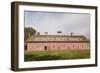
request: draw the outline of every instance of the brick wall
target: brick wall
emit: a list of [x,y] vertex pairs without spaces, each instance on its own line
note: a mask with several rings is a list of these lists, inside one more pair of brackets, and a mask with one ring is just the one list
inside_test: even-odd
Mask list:
[[27,43],[27,51],[40,51],[40,50],[42,51],[45,50],[43,51],[48,50],[62,50],[75,49],[89,49],[89,44],[87,43]]

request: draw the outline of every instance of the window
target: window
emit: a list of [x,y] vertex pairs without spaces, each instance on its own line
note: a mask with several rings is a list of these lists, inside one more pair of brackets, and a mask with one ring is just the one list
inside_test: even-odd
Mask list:
[[36,47],[39,48],[39,46]]
[[82,47],[83,49],[83,44]]
[[52,47],[55,48],[55,46]]
[[73,47],[74,49],[74,44]]

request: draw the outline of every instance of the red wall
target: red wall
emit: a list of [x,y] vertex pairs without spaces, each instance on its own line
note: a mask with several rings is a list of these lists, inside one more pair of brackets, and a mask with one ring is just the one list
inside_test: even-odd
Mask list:
[[74,49],[89,49],[89,44],[85,43],[27,43],[27,51],[36,51],[37,49],[37,51],[41,50],[45,50],[45,49],[45,45],[47,49],[46,50],[61,50]]

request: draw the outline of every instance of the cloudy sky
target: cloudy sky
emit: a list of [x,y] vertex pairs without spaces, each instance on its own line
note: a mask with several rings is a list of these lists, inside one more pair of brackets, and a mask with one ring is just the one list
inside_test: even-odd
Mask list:
[[47,12],[31,11],[24,11],[25,21],[24,20],[25,24],[25,27],[34,27],[32,28],[36,29],[36,31],[41,33],[42,35],[44,32],[48,32],[48,34],[53,35],[57,33],[57,31],[61,31],[63,32],[62,35],[69,35],[72,31],[74,34],[75,35],[85,35],[88,39],[90,36],[90,14],[76,13],[59,12]]

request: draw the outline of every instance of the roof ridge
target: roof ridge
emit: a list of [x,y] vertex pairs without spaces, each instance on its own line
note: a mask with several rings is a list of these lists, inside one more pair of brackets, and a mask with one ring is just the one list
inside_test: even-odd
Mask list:
[[[76,36],[85,36],[83,35],[31,35],[34,36],[73,36],[71,37]],[[30,37],[31,37],[31,36],[30,35]]]
[[[30,36],[26,41],[34,41],[34,40],[36,41],[37,40],[36,37],[43,37],[46,38],[46,37],[51,37],[51,40],[54,37],[55,38],[55,37],[59,37],[59,39],[62,37],[63,38],[63,37],[65,38],[65,37],[67,38],[70,39],[69,41],[73,40],[73,41],[78,41],[78,40],[76,40],[77,36],[79,39],[82,39],[80,41],[85,41],[88,40],[84,35],[73,35],[71,36],[71,35],[32,35],[32,36]],[[74,39],[71,39],[71,37],[73,38],[75,38],[75,40]],[[59,41],[59,40],[58,40]],[[68,41],[68,40],[67,41]]]

